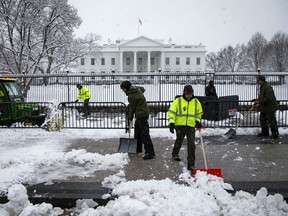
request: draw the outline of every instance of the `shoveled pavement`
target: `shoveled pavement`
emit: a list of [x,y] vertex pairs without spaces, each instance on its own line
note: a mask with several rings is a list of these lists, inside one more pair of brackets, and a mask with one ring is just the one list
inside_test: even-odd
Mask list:
[[[255,181],[288,181],[288,135],[281,136],[277,139],[265,138],[249,135],[249,136],[236,135],[233,139],[228,139],[221,136],[211,136],[203,137],[208,168],[221,168],[224,181],[228,182]],[[144,180],[169,178],[177,181],[179,176],[187,166],[186,140],[184,140],[180,154],[181,162],[174,161],[171,156],[174,140],[170,138],[153,138],[153,140],[156,156],[153,160],[142,160],[142,153],[134,154],[129,154],[130,162],[124,169],[127,180],[133,180],[142,179]],[[72,149],[80,149],[84,148],[88,151],[104,154],[117,152],[119,144],[119,139],[107,139],[98,141],[86,139],[75,140],[70,147]],[[204,161],[199,138],[196,138],[196,168],[204,168]],[[108,171],[100,172],[93,177],[85,180],[102,182]]]
[[[237,135],[232,139],[228,139],[221,136],[203,136],[208,166],[208,168],[221,168],[224,181],[231,184],[235,191],[243,190],[252,193],[254,193],[262,187],[266,187],[270,194],[280,193],[287,201],[288,197],[288,135],[281,136],[277,139],[265,138],[250,135],[246,136],[241,135]],[[64,208],[74,207],[76,200],[82,198],[93,199],[104,206],[110,199],[104,200],[102,196],[110,191],[106,188],[102,188],[101,183],[105,177],[116,173],[118,170],[113,171],[97,171],[94,176],[83,179],[72,177],[69,180],[49,185],[40,184],[27,187],[29,199],[34,203],[48,202],[56,206]],[[142,153],[134,154],[129,154],[130,162],[124,169],[127,181],[140,179],[147,180],[158,180],[168,178],[178,182],[179,176],[187,166],[186,140],[184,140],[180,155],[182,161],[178,162],[173,160],[171,156],[174,140],[170,138],[152,138],[154,145],[156,157],[150,160],[142,160]],[[119,139],[104,139],[95,141],[91,139],[78,139],[73,141],[68,150],[75,149],[85,149],[89,152],[96,152],[102,154],[111,154],[116,153],[119,145]],[[200,139],[196,137],[196,168],[204,168],[203,154],[200,145]],[[7,200],[1,200],[2,203]]]

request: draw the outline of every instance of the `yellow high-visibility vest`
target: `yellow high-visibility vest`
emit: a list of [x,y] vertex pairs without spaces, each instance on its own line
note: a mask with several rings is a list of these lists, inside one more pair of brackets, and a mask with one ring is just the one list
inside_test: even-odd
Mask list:
[[194,122],[198,121],[201,122],[201,118],[203,113],[202,106],[199,100],[195,98],[188,102],[182,96],[174,100],[170,106],[169,110],[168,111],[168,124],[174,123],[176,127],[177,126],[186,126],[195,127],[196,123]]
[[87,99],[90,99],[90,93],[87,87],[83,86],[82,87],[78,92],[78,95],[77,100],[78,100],[82,99],[83,101]]

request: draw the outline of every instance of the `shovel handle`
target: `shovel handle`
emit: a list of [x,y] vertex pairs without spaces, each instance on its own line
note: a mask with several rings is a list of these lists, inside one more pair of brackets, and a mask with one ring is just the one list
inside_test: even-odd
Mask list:
[[240,121],[236,127],[235,130],[239,127],[242,122],[246,119],[249,114],[250,114],[254,107],[252,106],[250,109],[244,116]]
[[201,145],[203,155],[205,168],[207,170],[208,169],[207,164],[206,156],[204,147],[203,138],[200,130],[199,129],[199,134]]

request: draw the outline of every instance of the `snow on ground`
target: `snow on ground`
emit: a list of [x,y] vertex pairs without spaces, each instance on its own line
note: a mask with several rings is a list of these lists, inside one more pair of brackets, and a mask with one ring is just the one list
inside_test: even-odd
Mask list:
[[[280,194],[271,195],[267,194],[267,190],[263,187],[255,196],[239,190],[235,195],[229,194],[225,189],[231,189],[230,185],[223,182],[223,179],[211,176],[207,176],[203,173],[198,173],[194,180],[184,168],[178,180],[183,184],[175,183],[169,179],[144,181],[145,180],[127,181],[123,169],[129,162],[129,155],[120,153],[100,155],[102,154],[88,152],[85,149],[66,151],[72,140],[82,138],[88,138],[97,140],[107,138],[118,138],[124,134],[123,130],[61,130],[61,132],[49,132],[39,129],[1,129],[0,134],[1,138],[0,145],[1,156],[0,161],[0,191],[7,194],[9,202],[4,204],[0,204],[0,215],[61,215],[63,210],[46,203],[35,205],[29,202],[26,189],[21,183],[35,184],[45,182],[50,185],[54,179],[63,180],[71,176],[88,177],[98,170],[115,170],[117,174],[106,177],[102,183],[106,187],[113,189],[113,195],[117,195],[118,199],[111,201],[105,206],[100,206],[94,209],[97,204],[92,200],[78,200],[77,205],[73,210],[83,216],[98,215],[137,215],[141,216],[160,215],[259,215],[288,215],[288,206]],[[150,131],[152,137],[175,137],[166,129],[154,129]],[[206,136],[224,134],[228,129],[206,129],[201,133]],[[255,134],[259,129],[238,128],[237,134]],[[280,134],[288,134],[287,130],[280,128]],[[105,197],[111,196],[108,193]]]

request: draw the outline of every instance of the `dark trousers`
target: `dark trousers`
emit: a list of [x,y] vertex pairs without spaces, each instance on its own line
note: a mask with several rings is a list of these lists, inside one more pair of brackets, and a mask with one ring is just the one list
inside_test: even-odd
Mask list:
[[150,136],[149,131],[148,117],[144,117],[140,118],[137,118],[135,122],[134,133],[134,138],[137,139],[137,152],[142,152],[142,144],[144,144],[145,155],[146,154],[155,154],[154,149],[154,147]]
[[187,166],[192,168],[195,167],[195,152],[196,148],[195,143],[195,128],[193,127],[177,127],[176,125],[176,139],[173,147],[172,154],[173,155],[179,155],[179,152],[181,148],[183,141],[184,138],[187,137]]
[[267,113],[261,112],[260,114],[260,118],[261,132],[265,134],[269,134],[269,124],[270,126],[272,135],[277,135],[279,134],[278,129],[276,117],[275,112],[271,112]]
[[84,114],[86,115],[90,115],[89,101],[91,99],[87,99],[85,100],[84,101]]

